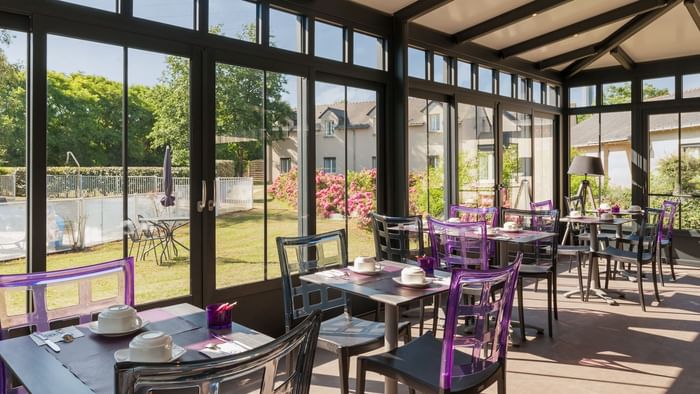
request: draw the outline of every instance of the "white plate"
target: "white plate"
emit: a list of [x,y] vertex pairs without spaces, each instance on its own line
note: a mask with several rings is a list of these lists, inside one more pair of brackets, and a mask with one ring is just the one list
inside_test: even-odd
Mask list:
[[[162,362],[172,362],[176,360],[182,356],[186,353],[186,349],[183,348],[173,343],[172,351],[170,359]],[[114,359],[118,362],[132,361],[129,358],[129,348],[117,350],[114,354]]]
[[424,288],[428,286],[432,283],[432,281],[426,278],[423,283],[406,283],[402,282],[400,277],[393,277],[392,279],[398,284],[402,286],[414,288]]
[[376,268],[375,271],[360,271],[355,269],[354,266],[348,266],[348,269],[353,272],[358,274],[367,275],[376,275],[382,272],[383,271],[381,268],[377,270]]
[[135,333],[145,327],[150,322],[137,316],[137,318],[139,325],[132,328],[128,330],[120,332],[105,332],[100,330],[97,321],[94,321],[88,324],[88,328],[92,333],[108,337],[117,337],[124,336]]

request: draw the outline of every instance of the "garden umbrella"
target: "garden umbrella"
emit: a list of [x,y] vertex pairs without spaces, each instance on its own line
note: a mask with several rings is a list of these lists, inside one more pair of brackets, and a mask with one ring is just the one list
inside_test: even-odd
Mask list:
[[175,205],[175,197],[173,194],[173,186],[172,165],[171,148],[169,144],[165,150],[163,166],[163,186],[164,196],[160,199],[161,204],[165,207],[169,207]]

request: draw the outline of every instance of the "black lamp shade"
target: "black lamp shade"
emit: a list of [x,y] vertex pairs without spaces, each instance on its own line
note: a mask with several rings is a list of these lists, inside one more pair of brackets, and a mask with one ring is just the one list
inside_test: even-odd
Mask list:
[[605,175],[603,166],[600,157],[584,156],[575,156],[568,170],[568,174],[573,175],[594,175],[601,176]]

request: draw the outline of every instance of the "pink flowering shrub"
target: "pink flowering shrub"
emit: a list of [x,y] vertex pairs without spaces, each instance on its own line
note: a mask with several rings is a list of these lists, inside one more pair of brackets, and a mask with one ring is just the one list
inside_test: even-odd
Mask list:
[[[328,218],[335,214],[354,217],[358,218],[358,226],[367,229],[371,226],[371,215],[376,209],[376,169],[348,173],[347,196],[347,210],[345,202],[345,196],[346,180],[344,174],[337,174],[327,173],[321,170],[316,173],[316,201],[317,211],[323,218]],[[286,202],[295,207],[298,203],[297,182],[297,169],[295,166],[289,173],[282,174],[275,179],[269,189],[274,198]]]

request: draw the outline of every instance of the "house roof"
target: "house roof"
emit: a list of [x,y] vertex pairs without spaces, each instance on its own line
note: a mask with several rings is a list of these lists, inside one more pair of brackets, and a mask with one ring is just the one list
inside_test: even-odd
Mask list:
[[[606,143],[631,140],[631,114],[628,110],[623,112],[618,112],[602,113],[600,121],[601,135],[601,143]],[[594,115],[589,117],[581,122],[574,125],[571,129],[571,145],[574,147],[580,147],[598,145],[598,139],[599,117]],[[654,116],[650,121],[649,127],[651,132],[655,132],[674,129],[678,127],[678,118],[674,116]],[[700,112],[684,112],[682,116],[682,128],[700,126]],[[696,97],[700,97],[700,88],[695,88],[684,91],[684,98]],[[658,101],[672,98],[669,94],[649,100]]]
[[347,102],[347,115],[345,111],[345,103],[341,102],[325,105],[316,105],[316,129],[323,127],[319,121],[327,112],[332,112],[339,120],[337,127],[344,127],[347,119],[347,127],[353,129],[357,129],[370,128],[372,119],[374,115],[373,110],[376,106],[376,102],[372,101],[364,101],[360,102]]

